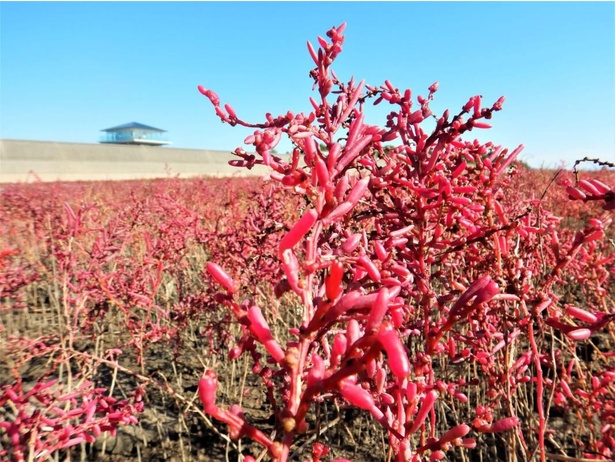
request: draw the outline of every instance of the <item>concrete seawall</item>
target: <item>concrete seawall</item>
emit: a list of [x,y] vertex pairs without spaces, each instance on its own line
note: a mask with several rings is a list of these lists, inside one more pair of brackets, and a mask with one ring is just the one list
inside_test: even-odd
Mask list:
[[178,175],[182,178],[197,176],[260,176],[267,173],[268,169],[262,166],[256,166],[251,170],[229,166],[228,160],[239,159],[228,151],[197,150],[162,147],[52,142],[1,139],[0,144],[0,183],[26,182],[39,180],[46,181],[80,181],[142,179],[161,178]]

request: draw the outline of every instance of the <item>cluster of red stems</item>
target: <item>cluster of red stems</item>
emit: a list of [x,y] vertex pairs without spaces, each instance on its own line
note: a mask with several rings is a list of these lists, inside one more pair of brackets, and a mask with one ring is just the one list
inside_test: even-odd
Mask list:
[[[607,303],[613,258],[599,245],[611,220],[607,215],[593,219],[567,243],[559,242],[558,217],[504,193],[514,174],[513,164],[522,146],[511,152],[493,144],[462,140],[461,135],[491,126],[485,121],[502,108],[503,98],[485,108],[480,95],[470,98],[458,114],[434,115],[429,106],[439,85],[435,83],[413,103],[411,90],[400,91],[388,80],[382,86],[340,81],[330,67],[342,49],[344,25],[330,29],[317,50],[308,42],[308,50],[316,66],[310,73],[319,97],[310,99],[313,109],[309,114],[289,112],[256,125],[244,121],[211,90],[198,86],[223,122],[257,129],[244,142],[254,148],[256,156],[238,147],[233,165],[250,168],[259,163],[270,167],[269,179],[305,201],[300,217],[279,241],[277,256],[284,276],[274,287],[277,298],[290,296],[300,308],[300,324],[291,328],[286,343],[274,337],[261,308],[252,298],[242,297],[232,269],[210,261],[206,270],[222,290],[215,297],[242,325],[243,336],[229,352],[232,359],[248,353],[253,357],[253,371],[261,376],[278,428],[275,439],[248,423],[239,404],[224,410],[216,404],[217,374],[207,369],[197,388],[206,413],[227,424],[232,438],[248,437],[262,445],[274,461],[287,461],[295,438],[309,430],[306,418],[314,402],[337,398],[368,412],[388,433],[390,446],[396,461],[441,461],[453,447],[474,448],[479,434],[505,432],[529,461],[536,451],[541,461],[547,460],[545,442],[549,437],[547,407],[554,403],[600,414],[600,437],[585,456],[598,459],[613,457],[615,446],[615,367],[611,363],[589,380],[589,389],[571,389],[569,384],[585,373],[577,357],[562,363],[576,343],[608,329],[615,315]],[[474,419],[452,425],[445,433],[437,434],[436,403],[441,400],[454,407],[463,405],[480,385],[487,388],[483,403],[476,407]],[[602,181],[589,179],[568,186],[569,199],[604,201],[603,210],[615,209],[615,192]],[[585,307],[560,302],[561,290],[571,273],[587,294]],[[364,116],[367,101],[392,105],[384,127],[366,124]],[[525,385],[535,394],[535,416],[520,418],[517,391]],[[447,367],[473,362],[479,371],[475,377],[455,377]],[[295,146],[288,160],[272,153],[284,135]],[[319,442],[312,449],[315,462],[329,450]],[[435,128],[428,134],[421,126],[427,120],[435,120]]]
[[[37,459],[44,460],[51,458],[59,451],[67,449],[85,442],[92,443],[104,432],[114,436],[119,426],[137,424],[138,420],[135,415],[143,411],[143,403],[140,393],[133,404],[125,400],[119,400],[107,395],[108,390],[104,387],[95,387],[92,382],[82,381],[69,392],[63,392],[62,387],[58,387],[58,379],[39,381],[26,392],[20,379],[12,385],[3,387],[0,399],[0,406],[5,406],[9,401],[16,412],[11,421],[1,421],[0,426],[6,433],[14,450],[11,455],[15,461],[21,461]],[[0,451],[3,458],[9,455],[9,451]],[[32,402],[36,402],[39,408],[33,407]]]
[[[2,373],[11,375],[14,380],[0,383],[0,459],[17,461],[50,460],[71,451],[79,451],[102,436],[114,436],[121,425],[135,425],[143,409],[145,390],[153,385],[172,396],[178,390],[172,390],[158,377],[144,376],[149,348],[158,343],[173,346],[175,357],[182,353],[186,335],[197,325],[209,338],[212,354],[223,345],[228,332],[214,331],[211,325],[229,325],[224,320],[210,318],[214,305],[209,294],[190,284],[191,274],[185,260],[194,246],[213,241],[224,232],[220,228],[201,225],[220,221],[220,211],[232,223],[239,222],[243,210],[232,202],[242,200],[242,191],[256,189],[255,180],[218,180],[223,184],[198,179],[186,184],[174,180],[151,182],[10,185],[3,190],[0,210],[3,238],[0,251],[0,350]],[[38,307],[38,299],[32,299],[32,292],[46,293],[42,302],[48,315],[53,314],[50,329],[26,329],[20,331],[10,324],[11,314]],[[136,388],[125,398],[120,398],[116,387],[101,384],[101,375],[105,370],[132,377]],[[139,371],[121,365],[122,360],[131,356],[139,362]],[[44,311],[35,311],[28,316],[41,319],[33,325],[50,322]],[[172,301],[164,296],[164,287],[170,281],[176,286]],[[39,363],[46,366],[30,371],[30,365]],[[197,204],[206,204],[209,209],[197,211]],[[191,198],[194,202],[178,201],[176,197]],[[126,337],[116,336],[117,329]],[[96,345],[96,351],[86,347]]]

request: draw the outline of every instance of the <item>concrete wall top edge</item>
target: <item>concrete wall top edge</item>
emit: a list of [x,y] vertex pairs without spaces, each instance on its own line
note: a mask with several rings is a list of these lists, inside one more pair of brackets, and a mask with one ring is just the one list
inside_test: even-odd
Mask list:
[[166,147],[75,143],[51,142],[37,142],[22,140],[12,140],[0,139],[0,159],[55,159],[78,160],[91,160],[94,156],[97,160],[132,161],[146,160],[165,162],[169,160],[193,162],[203,161],[210,162],[225,162],[236,157],[229,151],[182,149]]

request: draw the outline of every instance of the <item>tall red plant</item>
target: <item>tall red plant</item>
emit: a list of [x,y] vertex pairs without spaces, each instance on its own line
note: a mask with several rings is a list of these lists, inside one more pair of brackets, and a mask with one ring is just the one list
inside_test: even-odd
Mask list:
[[[235,166],[267,165],[271,170],[269,177],[291,196],[303,197],[307,206],[279,243],[278,260],[286,279],[285,291],[293,294],[300,309],[300,323],[289,330],[286,342],[274,336],[260,306],[242,295],[220,261],[206,267],[222,290],[216,299],[231,311],[244,330],[240,348],[234,355],[250,352],[265,387],[278,430],[273,438],[250,425],[239,405],[225,411],[216,405],[217,373],[208,369],[198,385],[205,412],[228,424],[231,437],[248,436],[264,446],[275,461],[288,461],[294,439],[310,429],[306,418],[314,401],[334,397],[370,413],[388,432],[390,447],[398,461],[440,460],[453,447],[472,448],[488,433],[509,432],[509,454],[530,459],[535,450],[546,461],[549,401],[558,386],[569,383],[559,373],[562,358],[579,342],[610,326],[613,308],[605,305],[613,258],[600,243],[610,219],[595,220],[568,242],[559,242],[558,219],[527,202],[508,202],[505,189],[515,175],[515,160],[523,146],[510,151],[494,144],[464,139],[472,130],[491,128],[488,122],[502,107],[504,97],[485,107],[481,96],[471,97],[458,113],[433,114],[430,106],[439,84],[430,85],[426,96],[399,89],[388,81],[378,87],[339,79],[331,67],[343,47],[345,24],[330,29],[317,50],[308,42],[308,51],[315,65],[310,74],[317,92],[310,114],[288,112],[258,124],[245,122],[211,90],[199,85],[199,91],[210,100],[222,122],[256,129],[245,141],[258,155],[237,148]],[[608,270],[590,283],[603,294],[585,311],[561,307],[559,288],[590,261]],[[588,181],[567,190],[572,197],[587,200],[587,193],[610,203],[606,184]],[[382,127],[364,122],[369,100],[392,107]],[[440,421],[439,402],[454,408],[472,406],[464,421]],[[288,159],[272,152],[285,135],[295,146]],[[519,404],[520,392],[535,395],[535,415]],[[609,425],[604,431],[610,450],[613,432]],[[426,120],[435,120],[435,128],[428,132],[423,127]],[[450,371],[463,364],[470,366],[457,375]],[[555,338],[562,348],[553,349]],[[598,448],[587,441],[589,451]]]

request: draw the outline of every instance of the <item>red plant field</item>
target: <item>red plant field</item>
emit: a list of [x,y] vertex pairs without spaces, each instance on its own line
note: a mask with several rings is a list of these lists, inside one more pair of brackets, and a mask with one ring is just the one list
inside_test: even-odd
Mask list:
[[[255,128],[245,142],[255,154],[236,149],[238,169],[265,163],[272,171],[266,179],[177,179],[108,183],[63,183],[2,186],[0,209],[0,353],[5,360],[0,365],[0,458],[11,460],[57,460],[61,457],[163,460],[372,460],[419,461],[455,460],[560,461],[612,460],[615,448],[615,312],[614,173],[610,164],[596,160],[602,170],[563,172],[529,169],[515,159],[523,147],[512,150],[471,139],[470,131],[488,129],[505,99],[488,105],[473,95],[459,111],[433,115],[429,105],[438,90],[435,82],[424,96],[396,88],[389,80],[379,86],[340,81],[331,68],[344,43],[343,24],[307,48],[316,66],[310,73],[318,95],[309,114],[291,112],[254,124],[244,121],[210,89],[199,87],[223,122]],[[388,104],[391,112],[382,126],[367,125],[363,117],[370,104]],[[272,152],[283,136],[291,140],[295,149],[286,157]],[[433,121],[434,130],[424,132],[427,119]]]

